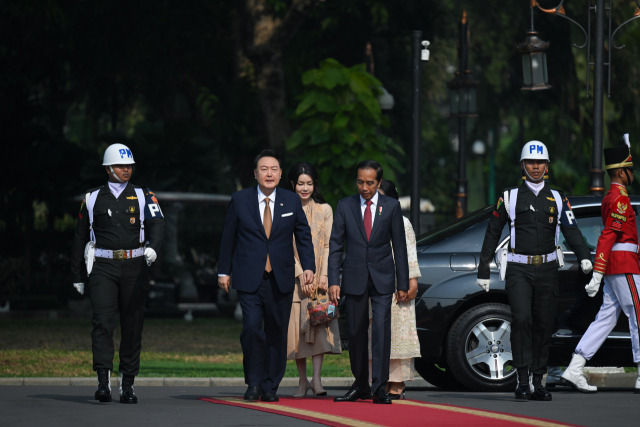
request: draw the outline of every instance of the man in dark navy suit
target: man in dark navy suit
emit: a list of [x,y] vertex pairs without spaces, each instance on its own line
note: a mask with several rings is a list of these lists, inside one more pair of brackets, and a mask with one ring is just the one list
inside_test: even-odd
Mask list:
[[[409,287],[407,251],[403,220],[399,201],[377,192],[384,172],[377,161],[367,160],[358,165],[356,179],[358,194],[339,200],[331,233],[328,272],[330,298],[335,304],[340,297],[339,272],[346,243],[346,255],[343,262],[342,287],[347,315],[350,363],[355,380],[349,391],[344,396],[335,398],[335,402],[352,401],[370,398],[373,391],[373,403],[393,403],[386,392],[386,384],[388,380],[391,338],[391,309],[392,297],[397,285],[397,298],[399,302],[405,301]],[[369,385],[368,351],[369,299],[372,309],[372,385]]]
[[245,400],[273,402],[279,401],[276,392],[285,372],[287,333],[295,281],[294,272],[294,236],[306,284],[312,283],[315,270],[315,259],[310,229],[298,195],[287,190],[277,188],[282,172],[280,162],[273,150],[263,150],[254,161],[254,175],[259,185],[234,193],[227,211],[221,243],[218,264],[218,285],[227,292],[230,286],[230,274],[233,274],[233,288],[237,290],[243,316],[243,327],[241,338],[245,378],[248,388],[244,396]]

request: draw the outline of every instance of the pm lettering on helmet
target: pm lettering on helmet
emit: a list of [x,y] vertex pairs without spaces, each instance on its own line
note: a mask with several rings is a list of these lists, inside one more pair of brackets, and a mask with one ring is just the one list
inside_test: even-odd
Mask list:
[[118,150],[121,158],[132,158],[132,153],[130,149],[126,149],[122,148]]
[[530,154],[533,154],[534,152],[540,154],[544,154],[544,147],[540,145],[536,145],[532,144],[529,146],[529,150]]

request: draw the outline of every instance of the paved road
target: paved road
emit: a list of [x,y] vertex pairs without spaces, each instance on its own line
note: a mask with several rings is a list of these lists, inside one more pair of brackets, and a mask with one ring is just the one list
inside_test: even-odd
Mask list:
[[[292,418],[224,405],[218,405],[200,401],[197,397],[241,396],[246,388],[237,384],[208,386],[190,385],[188,380],[181,385],[135,385],[140,404],[134,405],[124,405],[117,402],[101,404],[92,399],[95,387],[91,385],[36,385],[0,385],[0,426],[93,426],[97,427],[118,425],[129,426],[246,426],[250,425],[271,426],[310,426],[316,424]],[[582,426],[637,426],[640,395],[632,394],[632,382],[629,387],[608,387],[593,395],[586,395],[570,391],[564,388],[555,390],[552,402],[516,402],[512,393],[484,393],[443,391],[429,386],[408,388],[407,398],[432,403],[453,405],[548,419]],[[331,396],[342,395],[348,388],[344,386],[326,387]],[[291,395],[295,390],[294,386],[281,387],[281,395]]]

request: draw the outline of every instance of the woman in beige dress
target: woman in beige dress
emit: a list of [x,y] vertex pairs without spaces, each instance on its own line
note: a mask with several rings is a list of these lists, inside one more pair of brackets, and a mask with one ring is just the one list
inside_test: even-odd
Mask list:
[[[317,396],[326,396],[321,382],[321,371],[324,354],[328,353],[341,354],[341,347],[337,319],[311,327],[306,306],[317,287],[319,296],[327,292],[328,286],[327,268],[330,236],[333,219],[332,209],[324,200],[318,190],[318,179],[316,169],[308,163],[302,162],[293,166],[288,176],[291,186],[300,197],[311,231],[315,254],[316,270],[314,283],[310,285],[301,285],[302,270],[296,251],[295,256],[296,280],[288,332],[288,359],[295,359],[299,375],[299,387],[293,397],[305,397],[309,389]],[[306,357],[312,357],[313,377],[309,382],[306,375]]]
[[[415,314],[415,299],[418,287],[417,280],[421,275],[417,260],[416,241],[414,230],[408,218],[403,217],[404,223],[409,269],[409,288],[407,301],[398,304],[395,295],[392,301],[391,324],[391,349],[389,378],[387,387],[390,399],[397,399],[404,398],[405,381],[412,381],[415,375],[414,358],[420,356],[420,347],[417,334]],[[398,199],[399,197],[394,183],[383,178],[379,188],[379,193]]]

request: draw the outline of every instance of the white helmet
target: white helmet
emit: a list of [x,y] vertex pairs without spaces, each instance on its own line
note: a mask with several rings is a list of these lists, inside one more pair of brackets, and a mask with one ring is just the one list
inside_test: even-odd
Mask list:
[[522,149],[521,153],[521,157],[520,161],[527,160],[545,160],[548,162],[550,162],[547,148],[544,143],[536,140],[533,140],[526,143]]
[[103,161],[103,166],[117,165],[120,164],[134,164],[135,162],[131,150],[126,146],[120,143],[116,143],[109,146],[105,151]]

